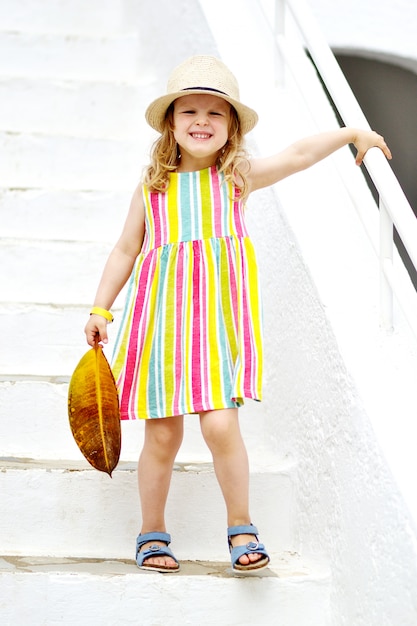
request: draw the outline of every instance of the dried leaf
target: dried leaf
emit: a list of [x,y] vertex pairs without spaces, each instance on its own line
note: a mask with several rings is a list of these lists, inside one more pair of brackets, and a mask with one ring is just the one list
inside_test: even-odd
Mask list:
[[108,362],[103,352],[102,346],[98,344],[83,356],[75,369],[70,381],[68,399],[68,411],[70,426],[75,440],[83,455],[93,467],[110,475],[118,463],[121,446],[121,429],[118,396],[115,381]]

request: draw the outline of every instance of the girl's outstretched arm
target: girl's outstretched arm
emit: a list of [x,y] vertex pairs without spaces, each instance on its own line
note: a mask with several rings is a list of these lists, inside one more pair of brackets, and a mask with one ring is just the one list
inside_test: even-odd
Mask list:
[[[121,236],[110,253],[99,284],[94,302],[94,306],[109,310],[131,274],[134,264],[142,246],[145,226],[144,207],[140,185],[134,192]],[[105,318],[99,315],[93,314],[89,318],[84,330],[86,335],[87,343],[92,346],[97,342],[107,343],[107,322]]]
[[356,162],[360,166],[367,151],[373,147],[379,147],[388,159],[391,159],[391,153],[383,137],[373,131],[345,127],[340,129],[311,136],[296,142],[277,154],[269,157],[251,160],[250,169],[248,176],[251,191],[271,185],[299,171],[306,169],[325,158],[345,145],[354,144],[357,149]]

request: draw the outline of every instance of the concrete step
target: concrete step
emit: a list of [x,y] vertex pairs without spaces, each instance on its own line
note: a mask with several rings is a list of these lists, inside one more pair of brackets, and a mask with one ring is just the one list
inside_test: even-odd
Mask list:
[[2,132],[0,136],[0,166],[2,187],[25,189],[30,188],[47,188],[51,189],[116,191],[123,190],[133,190],[139,182],[144,161],[144,153],[149,149],[142,142],[40,135]]
[[128,209],[133,190],[121,191],[93,191],[33,189],[0,189],[0,212],[2,224],[2,238],[69,240],[96,242],[106,242],[114,244],[122,228]]
[[[144,109],[152,97],[150,88],[138,82],[131,84],[119,82],[94,82],[25,78],[0,78],[0,130],[19,133],[38,133],[85,137],[96,137],[132,140],[140,138],[147,129],[144,117]],[[22,107],[22,102],[30,102],[30,106]]]
[[[4,339],[0,356],[0,376],[26,376],[49,377],[53,378],[70,376],[82,356],[89,348],[86,342],[83,330],[89,314],[89,306],[81,307],[69,307],[9,304],[0,304],[0,319],[3,324]],[[119,309],[114,306],[113,311],[117,318],[114,324],[109,327],[109,334],[114,341],[120,319]],[[112,344],[105,348],[106,355],[111,358]]]
[[138,38],[136,33],[119,35],[97,36],[75,35],[47,33],[7,32],[2,31],[0,35],[0,75],[4,77],[47,78],[63,80],[124,81],[132,82],[138,77]]
[[[67,406],[69,377],[31,375],[26,377],[15,377],[11,376],[0,378],[0,457],[13,457],[56,460],[64,459],[81,462],[83,458],[74,441],[69,427]],[[288,464],[286,460],[279,462],[276,453],[271,450],[271,443],[263,428],[263,407],[257,403],[249,402],[240,411],[240,421],[242,433],[248,447],[251,463],[266,470],[282,464]],[[207,463],[211,461],[211,456],[201,434],[198,416],[185,416],[185,426],[184,439],[176,459],[181,463]],[[122,430],[122,442],[121,461],[136,462],[143,444],[144,424],[141,420],[123,420],[121,424]]]
[[[34,460],[12,458],[0,460],[0,491],[2,498],[0,517],[0,554],[6,555],[99,558],[134,558],[135,539],[140,529],[140,508],[137,490],[136,463],[120,462],[111,479],[107,475],[94,469],[86,462]],[[227,553],[225,509],[220,490],[211,463],[185,464],[175,463],[166,514],[167,527],[173,538],[173,547],[179,559],[186,560],[225,560]],[[288,463],[274,468],[251,467],[251,512],[270,554],[279,554],[284,550],[295,550],[294,528],[294,466]]]
[[111,244],[86,243],[26,240],[0,240],[0,265],[8,270],[0,276],[0,296],[3,302],[49,303],[55,306],[72,303],[89,307],[95,294],[104,265],[111,248]]
[[216,623],[220,626],[327,626],[330,622],[330,578],[327,572],[307,567],[297,555],[284,554],[268,569],[253,577],[233,575],[227,563],[184,562],[179,573],[167,576],[140,571],[132,561],[111,561],[14,557],[3,557],[0,561],[0,618],[3,625],[34,624],[85,626],[93,623],[97,626],[135,625],[148,626],[209,626]]
[[100,35],[123,32],[131,29],[131,24],[127,20],[125,0],[91,0],[87,3],[83,0],[72,0],[70,4],[65,0],[21,0],[17,3],[13,0],[3,0],[0,4],[0,27],[2,31],[23,31],[37,33],[83,34],[87,35],[93,33]]

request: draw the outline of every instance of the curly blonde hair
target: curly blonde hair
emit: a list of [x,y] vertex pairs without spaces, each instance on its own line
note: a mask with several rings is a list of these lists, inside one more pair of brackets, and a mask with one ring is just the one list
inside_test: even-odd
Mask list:
[[[174,136],[173,114],[174,110],[174,103],[172,103],[167,110],[165,118],[165,126],[161,135],[152,146],[149,165],[144,169],[143,182],[151,192],[165,192],[169,183],[169,174],[177,169],[180,158],[180,152]],[[241,199],[245,199],[249,192],[247,177],[249,167],[248,154],[244,145],[244,140],[238,115],[235,109],[231,105],[228,135],[228,140],[218,156],[216,163],[220,173],[224,173],[224,180],[233,184],[239,191]]]

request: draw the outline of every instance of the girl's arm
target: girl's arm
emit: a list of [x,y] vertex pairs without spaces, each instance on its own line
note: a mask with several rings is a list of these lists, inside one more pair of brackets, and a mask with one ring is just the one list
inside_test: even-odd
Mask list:
[[[134,192],[127,217],[120,237],[110,254],[104,268],[94,302],[94,306],[109,310],[131,274],[134,264],[142,246],[145,226],[144,208],[140,185]],[[87,343],[92,346],[99,341],[107,344],[107,322],[105,318],[94,313],[89,319],[85,327]]]
[[347,144],[354,144],[357,149],[356,164],[360,165],[367,151],[373,147],[379,147],[387,158],[391,159],[391,153],[383,138],[377,132],[344,127],[340,129],[311,136],[296,142],[274,156],[251,160],[248,178],[251,191],[271,185],[297,172],[308,168]]

